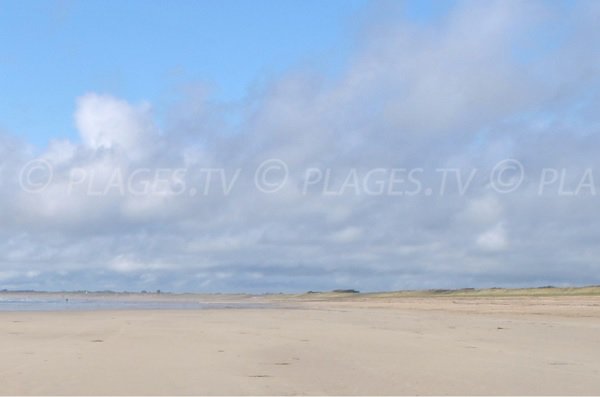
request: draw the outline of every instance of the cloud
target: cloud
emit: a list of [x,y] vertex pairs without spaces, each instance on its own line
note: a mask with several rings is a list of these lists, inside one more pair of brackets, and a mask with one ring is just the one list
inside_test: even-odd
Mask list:
[[144,148],[144,142],[156,138],[155,127],[152,119],[149,104],[143,104],[135,107],[125,101],[106,95],[100,95],[93,93],[89,93],[77,99],[77,110],[75,114],[75,122],[83,142],[88,147],[95,150],[102,149],[120,148],[130,153]]
[[[598,173],[600,61],[595,57],[600,41],[595,22],[600,14],[595,3],[579,3],[565,11],[547,3],[462,2],[447,15],[431,25],[413,24],[401,18],[368,21],[346,68],[333,77],[299,68],[270,81],[239,104],[217,104],[204,95],[187,96],[162,113],[169,115],[159,124],[150,103],[134,103],[106,94],[89,92],[76,99],[74,117],[80,140],[54,141],[39,153],[25,142],[0,135],[0,207],[4,213],[0,231],[0,287],[51,289],[156,289],[184,291],[297,291],[347,287],[368,290],[478,286],[600,283],[597,198],[589,187],[571,195],[588,168]],[[490,179],[496,164],[507,158],[518,159],[525,173],[521,186],[510,193],[494,190]],[[565,168],[563,179],[539,187],[544,167]],[[286,169],[270,167],[262,180],[255,173],[269,158],[284,161]],[[274,193],[266,192],[286,174],[286,182]],[[501,182],[514,183],[518,178],[508,170]],[[319,169],[320,175],[306,173],[308,169]]]
[[481,234],[477,239],[477,243],[482,249],[490,251],[496,251],[503,250],[508,248],[508,243],[505,229],[502,223],[499,224],[487,231]]

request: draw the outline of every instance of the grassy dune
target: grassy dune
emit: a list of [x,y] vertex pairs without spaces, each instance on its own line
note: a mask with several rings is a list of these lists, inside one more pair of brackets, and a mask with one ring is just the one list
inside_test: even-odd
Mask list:
[[501,288],[471,289],[471,288],[451,290],[423,290],[362,293],[314,292],[296,295],[287,295],[288,297],[309,300],[335,299],[344,300],[381,299],[412,297],[425,297],[429,298],[436,297],[450,297],[454,298],[463,297],[467,298],[486,297],[549,297],[572,296],[600,296],[600,286],[572,287],[552,287],[527,288]]

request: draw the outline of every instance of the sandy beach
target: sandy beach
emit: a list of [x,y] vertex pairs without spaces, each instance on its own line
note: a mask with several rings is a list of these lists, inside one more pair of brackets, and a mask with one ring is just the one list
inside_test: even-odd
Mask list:
[[0,312],[0,394],[7,395],[346,395],[487,394],[550,395],[597,394],[600,389],[600,296],[522,297],[353,297],[349,299],[305,294],[301,297],[263,297],[254,299],[271,305],[261,308],[228,308],[193,310],[116,310],[37,312]]

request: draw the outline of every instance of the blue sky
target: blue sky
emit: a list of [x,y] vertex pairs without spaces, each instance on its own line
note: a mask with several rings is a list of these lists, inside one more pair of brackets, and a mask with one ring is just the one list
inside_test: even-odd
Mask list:
[[243,97],[249,84],[264,75],[276,73],[310,53],[327,50],[339,42],[345,26],[340,22],[360,5],[360,1],[302,2],[179,2],[176,7],[165,7],[163,2],[131,1],[47,2],[46,1],[2,2],[0,25],[6,33],[1,36],[1,120],[4,128],[42,144],[52,137],[75,137],[71,118],[75,98],[89,91],[108,92],[134,101],[147,100],[161,103],[178,83],[196,81],[212,85],[216,99],[235,100]]
[[[345,62],[365,13],[371,12],[374,7],[365,0],[203,1],[181,1],[171,4],[161,1],[25,1],[0,1],[0,128],[9,133],[24,137],[33,144],[43,146],[52,138],[77,138],[72,119],[76,97],[89,92],[109,93],[134,102],[144,100],[160,106],[170,101],[182,85],[193,83],[207,85],[212,99],[220,101],[237,101],[244,98],[250,88],[283,72],[289,68],[308,62],[314,67],[335,72]],[[411,21],[426,23],[449,10],[454,2],[410,1],[401,6],[391,3],[381,9],[401,9]]]
[[2,1],[0,8],[0,123],[4,129],[42,145],[53,137],[75,137],[72,119],[75,98],[89,91],[110,93],[133,101],[146,100],[156,103],[167,101],[179,84],[196,82],[210,86],[215,100],[232,101],[242,99],[252,84],[316,55],[333,63],[345,54],[349,44],[344,38],[350,29],[349,23],[365,5],[363,0],[231,1],[180,1],[171,6],[161,1]]

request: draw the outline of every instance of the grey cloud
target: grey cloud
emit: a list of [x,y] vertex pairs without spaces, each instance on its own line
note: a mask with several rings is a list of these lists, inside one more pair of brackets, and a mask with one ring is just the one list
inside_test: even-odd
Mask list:
[[[599,252],[595,239],[600,233],[596,195],[563,196],[556,193],[556,183],[544,195],[537,195],[543,167],[567,168],[567,185],[574,187],[587,167],[599,173],[598,114],[600,76],[596,22],[600,11],[594,3],[578,3],[565,17],[549,3],[473,3],[461,4],[434,26],[423,27],[398,18],[378,27],[367,24],[365,34],[343,74],[336,79],[296,70],[270,82],[240,104],[216,104],[194,90],[171,108],[163,129],[157,125],[151,104],[132,104],[106,94],[88,93],[76,100],[75,120],[81,136],[81,142],[53,142],[39,154],[23,142],[4,136],[0,139],[1,210],[0,287],[51,289],[157,289],[208,291],[295,291],[346,287],[364,290],[600,283]],[[402,196],[360,194],[323,195],[318,185],[303,195],[304,170],[313,167],[330,168],[337,187],[354,167],[362,175],[374,168],[423,168],[422,187],[436,187],[430,195]],[[178,195],[176,178],[169,179],[157,194],[135,194],[102,188],[128,178],[139,169],[185,170],[186,193]],[[506,158],[519,159],[527,172],[522,186],[511,194],[499,194],[490,189],[489,175],[496,162]],[[291,171],[287,185],[275,194],[261,193],[254,185],[253,172],[265,159],[283,159]],[[40,193],[27,193],[19,185],[20,172],[29,160],[40,158],[53,165],[53,182]],[[444,167],[459,169],[464,181],[472,169],[479,170],[465,196],[459,194],[454,183],[444,195],[439,194],[440,174],[434,170]],[[223,168],[228,181],[241,169],[230,195],[220,193],[220,181],[214,181],[209,195],[189,194],[191,186],[199,193],[206,185],[205,168]],[[556,45],[548,46],[543,36],[556,27],[562,33]],[[77,175],[86,175],[85,182],[72,184]]]

